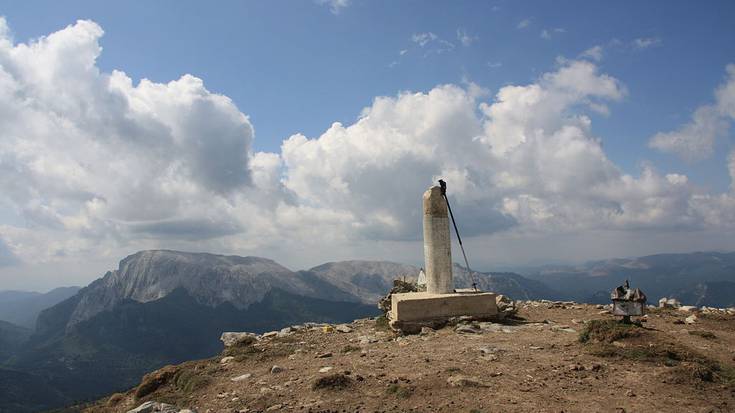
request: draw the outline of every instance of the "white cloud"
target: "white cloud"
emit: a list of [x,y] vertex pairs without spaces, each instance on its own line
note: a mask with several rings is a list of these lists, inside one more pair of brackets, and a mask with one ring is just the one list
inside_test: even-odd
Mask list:
[[489,68],[495,69],[498,68],[502,67],[502,62],[488,62],[487,64]]
[[528,27],[531,23],[531,19],[529,18],[527,18],[520,21],[517,26],[517,29],[524,29]]
[[340,13],[344,9],[349,6],[351,0],[315,0],[316,3],[320,5],[324,5],[329,7],[331,13],[336,15]]
[[659,46],[662,44],[662,40],[657,37],[652,37],[650,38],[637,38],[632,41],[632,44],[634,48],[641,50],[653,47]]
[[649,142],[650,146],[661,151],[675,154],[688,161],[699,161],[707,158],[713,153],[717,140],[725,135],[731,123],[735,118],[735,65],[731,64],[726,67],[727,76],[725,82],[715,90],[715,103],[701,106],[694,111],[691,121],[674,131],[656,134]]
[[541,39],[549,40],[551,39],[553,34],[564,33],[567,31],[563,28],[556,28],[552,29],[543,29],[540,34]]
[[454,50],[455,46],[453,43],[443,39],[431,32],[424,32],[422,33],[416,33],[412,35],[411,40],[422,48],[427,49],[423,57],[426,57],[432,54],[440,54]]
[[602,46],[598,45],[595,46],[590,48],[586,50],[580,54],[580,57],[584,58],[588,58],[598,62],[602,60],[603,56],[603,50]]
[[460,28],[458,29],[457,30],[457,38],[463,46],[467,47],[471,45],[471,44],[479,39],[479,37],[477,36],[472,36],[468,34],[466,30]]
[[422,47],[426,46],[429,42],[436,40],[439,37],[434,34],[435,33],[429,32],[426,32],[422,33],[417,33],[413,34],[411,38],[413,42],[418,44]]
[[[101,50],[98,41],[103,29],[91,21],[80,21],[75,24],[32,43],[14,45],[4,41],[0,49],[0,118],[5,126],[0,132],[0,186],[7,201],[32,229],[64,238],[66,233],[74,233],[81,238],[71,240],[72,249],[92,248],[98,240],[130,231],[165,237],[173,233],[168,227],[177,224],[192,237],[217,235],[231,231],[240,225],[221,213],[237,194],[252,185],[249,151],[254,132],[250,122],[227,97],[209,92],[200,79],[187,75],[165,84],[143,80],[136,86],[123,72],[101,73],[94,63]],[[65,247],[55,247],[44,254],[52,257]]]
[[[453,205],[469,240],[492,240],[474,248],[568,234],[592,240],[602,231],[627,232],[645,228],[650,234],[684,227],[721,231],[732,230],[735,200],[731,194],[709,194],[691,184],[686,176],[645,167],[638,177],[625,173],[606,156],[601,140],[594,134],[588,111],[604,111],[627,95],[621,81],[601,72],[592,61],[560,60],[557,67],[528,84],[503,86],[489,102],[478,86],[439,85],[425,92],[404,92],[392,97],[377,97],[352,124],[335,123],[317,137],[294,135],[283,141],[280,153],[252,152],[253,126],[228,97],[209,92],[200,79],[187,75],[165,84],[144,80],[135,85],[122,71],[103,72],[96,66],[102,29],[91,21],[82,21],[29,44],[14,44],[4,28],[0,34],[0,140],[0,204],[10,206],[12,218],[0,220],[0,261],[9,255],[52,274],[57,267],[74,268],[69,262],[113,262],[126,252],[159,247],[271,256],[292,265],[353,257],[405,260],[420,257],[420,194],[441,176],[449,182]],[[728,85],[717,90],[719,112],[733,110]],[[18,265],[0,270],[0,277],[19,273]]]

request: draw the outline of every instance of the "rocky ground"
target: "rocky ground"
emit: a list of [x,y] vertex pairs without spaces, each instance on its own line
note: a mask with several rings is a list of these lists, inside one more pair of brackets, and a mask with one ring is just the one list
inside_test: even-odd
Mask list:
[[172,411],[187,409],[198,412],[397,412],[629,412],[652,411],[683,412],[735,412],[735,311],[712,311],[695,313],[695,309],[652,309],[641,327],[620,325],[602,306],[550,302],[520,302],[517,318],[501,324],[467,321],[435,331],[401,337],[391,332],[383,320],[358,320],[348,325],[335,326],[309,325],[248,339],[225,349],[221,356],[164,368],[145,377],[139,386],[123,394],[116,394],[86,408],[87,412]]

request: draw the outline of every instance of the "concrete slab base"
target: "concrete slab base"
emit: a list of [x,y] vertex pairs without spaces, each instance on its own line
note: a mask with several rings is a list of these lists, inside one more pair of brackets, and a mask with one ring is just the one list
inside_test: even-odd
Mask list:
[[391,327],[406,333],[414,333],[418,331],[424,326],[435,328],[441,327],[453,318],[464,317],[481,320],[497,318],[498,314],[496,302],[496,294],[487,292],[463,291],[446,294],[434,294],[426,292],[420,292],[393,294],[391,298],[391,310],[389,315]]

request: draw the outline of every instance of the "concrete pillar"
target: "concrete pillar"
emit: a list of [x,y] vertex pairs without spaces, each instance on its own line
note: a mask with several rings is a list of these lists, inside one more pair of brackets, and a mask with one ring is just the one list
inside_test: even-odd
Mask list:
[[447,205],[441,194],[441,187],[433,186],[423,194],[423,224],[425,267],[427,288],[427,293],[442,294],[454,292],[452,272],[451,247],[449,220]]

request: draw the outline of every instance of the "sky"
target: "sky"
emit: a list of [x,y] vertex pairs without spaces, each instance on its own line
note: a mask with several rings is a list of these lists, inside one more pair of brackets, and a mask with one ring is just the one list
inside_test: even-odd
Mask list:
[[735,110],[735,3],[729,1],[565,2],[467,1],[445,2],[340,0],[191,2],[0,1],[0,289],[46,290],[61,285],[84,285],[116,267],[120,259],[139,250],[157,248],[269,257],[295,270],[342,259],[382,259],[422,265],[421,193],[444,177],[472,267],[485,271],[509,266],[705,250],[735,250],[735,148],[732,128]]

